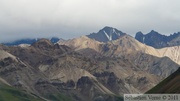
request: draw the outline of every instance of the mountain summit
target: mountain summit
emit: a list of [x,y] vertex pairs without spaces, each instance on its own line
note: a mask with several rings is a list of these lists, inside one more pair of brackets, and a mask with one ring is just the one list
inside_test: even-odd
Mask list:
[[86,36],[92,39],[94,39],[101,42],[106,42],[110,41],[115,40],[124,35],[126,34],[120,31],[115,28],[109,27],[107,26],[105,27],[98,32],[97,33],[93,33],[89,35]]

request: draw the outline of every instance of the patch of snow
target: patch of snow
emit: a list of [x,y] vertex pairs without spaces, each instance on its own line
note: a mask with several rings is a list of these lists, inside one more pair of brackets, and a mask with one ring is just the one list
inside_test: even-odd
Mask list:
[[144,44],[145,37],[143,35],[143,42]]
[[113,27],[113,33],[117,33],[116,32]]
[[29,44],[19,44],[21,45],[17,45],[23,48],[29,47],[31,45]]
[[119,36],[121,36],[121,34],[116,32],[114,28],[113,30],[113,34],[114,33]]
[[112,34],[110,34],[110,36],[104,31],[105,34],[109,41],[113,40],[112,39]]
[[116,32],[114,28],[113,30],[113,33],[117,34],[118,35],[120,34]]
[[112,39],[112,33],[110,33],[110,42]]

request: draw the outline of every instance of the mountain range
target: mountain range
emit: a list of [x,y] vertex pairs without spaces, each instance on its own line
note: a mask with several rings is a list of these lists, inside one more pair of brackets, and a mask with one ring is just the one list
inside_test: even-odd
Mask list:
[[180,46],[180,32],[169,35],[171,36],[166,36],[159,33],[153,30],[152,31],[146,34],[144,34],[141,32],[136,33],[135,39],[136,39],[142,43],[153,47],[156,48],[161,48],[175,46]]
[[[160,49],[161,48],[169,47],[174,46],[179,46],[180,44],[180,32],[169,35],[170,36],[163,35],[153,30],[152,31],[146,34],[144,34],[141,32],[137,32],[135,36],[135,39],[142,43],[152,47]],[[115,40],[127,34],[117,29],[112,27],[107,26],[105,27],[97,32],[98,33],[92,33],[88,35],[85,35],[89,38],[97,40],[95,41],[103,42],[107,42]],[[35,39],[29,38],[24,38],[26,39],[21,39],[10,42],[6,42],[2,43],[2,44],[10,46],[17,45],[26,46],[31,44],[43,38],[33,38]],[[64,40],[62,39],[57,37],[53,37],[49,39],[53,43],[55,43],[59,41],[60,40]]]
[[[119,56],[123,54],[131,54],[136,52],[140,52],[144,53],[158,57],[164,57],[166,56],[173,60],[178,64],[180,64],[180,56],[179,58],[180,52],[180,46],[168,47],[163,48],[159,49],[154,48],[150,46],[143,44],[135,39],[129,35],[125,34],[122,35],[122,36],[110,41],[105,42],[99,41],[94,38],[90,38],[87,36],[81,36],[81,37],[68,40],[64,40],[57,42],[61,45],[66,45],[70,47],[76,51],[87,52],[93,52],[89,55],[95,54],[94,53],[109,56]],[[108,29],[109,29],[109,33],[111,29],[112,30],[118,31],[113,34],[111,33],[113,35],[122,31],[115,30],[114,28],[110,27],[105,27],[98,32],[103,32]],[[106,37],[106,35],[101,33],[100,34],[100,36],[98,36],[99,34],[94,34],[98,37],[102,37],[101,36]],[[90,35],[92,35],[91,33]]]
[[[60,40],[55,43],[48,39],[40,39],[31,44],[26,46],[18,45],[9,46],[7,45],[0,45],[0,101],[12,100],[1,96],[9,96],[13,99],[20,101],[28,100],[33,101],[122,101],[123,94],[141,93],[145,93],[166,78],[176,71],[178,71],[178,67],[180,67],[180,46],[166,47],[159,49],[149,46],[138,41],[131,36],[111,27],[105,27],[97,33],[93,33],[89,35],[67,40]],[[173,80],[173,84],[176,84],[177,79]]]

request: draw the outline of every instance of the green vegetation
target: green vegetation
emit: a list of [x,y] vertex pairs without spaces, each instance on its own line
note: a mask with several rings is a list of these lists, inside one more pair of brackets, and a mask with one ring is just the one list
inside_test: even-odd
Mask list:
[[45,101],[43,99],[33,96],[27,93],[14,88],[6,85],[0,82],[0,101]]
[[116,100],[114,101],[125,101],[122,99],[124,98],[119,96],[114,98],[116,98]]
[[48,99],[52,100],[53,101],[72,101],[72,99],[64,95],[59,93],[60,94],[54,94],[48,95]]
[[[4,84],[0,82],[0,101],[46,101],[40,98],[35,95],[34,96],[29,94],[25,92],[9,86]],[[72,99],[62,94],[52,94],[50,95],[49,95],[46,97],[52,101],[72,101]]]
[[[105,94],[105,95],[99,95],[100,96],[102,96],[105,99],[105,101],[124,101],[122,96],[118,96],[118,95],[109,95],[109,94]],[[93,101],[102,101],[98,99]],[[103,101],[104,101],[104,100]]]

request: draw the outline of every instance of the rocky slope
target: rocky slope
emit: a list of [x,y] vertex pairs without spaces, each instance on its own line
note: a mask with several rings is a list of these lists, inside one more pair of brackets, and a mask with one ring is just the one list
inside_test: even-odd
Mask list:
[[180,81],[179,83],[180,79],[180,67],[178,70],[165,79],[157,85],[147,92],[148,93],[152,94],[159,93],[157,94],[161,93],[170,94],[170,93],[175,94],[179,94],[180,92]]
[[[166,52],[169,54],[165,56],[169,56],[170,58],[174,58],[174,56],[179,57],[177,54],[179,50],[174,49],[174,53],[173,51],[165,52],[164,49],[160,50],[158,50],[140,43],[132,37],[128,35],[125,35],[120,38],[116,40],[110,42],[104,43],[100,43],[97,41],[91,40],[84,36],[76,39],[61,42],[57,42],[62,45],[66,45],[72,47],[74,50],[92,58],[98,59],[102,59],[107,58],[107,61],[111,61],[112,58],[113,62],[109,62],[105,63],[111,65],[112,66],[107,66],[108,70],[109,71],[113,73],[118,79],[125,80],[128,78],[128,82],[131,81],[131,87],[127,87],[127,86],[124,88],[129,88],[128,90],[131,92],[141,92],[146,90],[147,85],[149,86],[147,87],[152,87],[154,83],[155,84],[156,80],[161,80],[155,77],[159,76],[163,78],[168,76],[175,71],[178,67],[178,65],[172,61],[172,60],[167,57],[164,57]],[[93,41],[87,43],[91,43],[93,44],[85,45],[81,46],[83,44],[78,44],[78,42],[81,43],[87,42],[87,41]],[[141,79],[140,78],[144,80],[141,86],[140,85],[137,81],[137,79]],[[82,52],[84,51],[88,51],[88,50],[92,52],[89,54]],[[76,47],[74,46],[70,43],[76,43]],[[144,75],[143,71],[144,72],[147,72],[148,75]],[[103,79],[106,73],[102,73],[103,77]],[[93,46],[94,45],[97,47],[90,47],[88,46]],[[150,74],[153,74],[157,76],[154,76],[154,77]],[[145,83],[146,83],[147,83],[146,87],[144,87]],[[171,52],[173,57],[170,57],[171,55],[170,56]],[[76,48],[77,45],[81,47]],[[114,84],[118,85],[118,82]],[[122,64],[124,64],[124,69]],[[138,84],[140,88],[137,87]],[[146,80],[150,80],[148,81],[146,82]],[[137,90],[137,88],[141,90]],[[101,75],[100,78],[102,78]],[[179,61],[174,61],[177,62]],[[127,67],[132,67],[130,68]],[[100,75],[102,74],[97,74]],[[127,81],[125,84],[126,85]]]
[[[169,47],[160,49],[156,49],[154,48],[141,43],[134,39],[133,37],[126,35],[127,36],[123,36],[123,37],[116,40],[108,43],[109,44],[105,44],[106,46],[110,46],[109,50],[111,51],[105,52],[107,54],[108,52],[109,56],[111,54],[118,56],[116,55],[126,54],[130,54],[135,52],[139,52],[144,53],[158,57],[167,57],[169,58],[178,64],[180,64],[180,46]],[[117,50],[112,51],[115,46],[116,47],[115,49]]]
[[[114,99],[113,101],[120,98],[114,97],[114,93],[98,81],[98,80],[93,74],[94,69],[98,67],[93,65],[94,61],[81,55],[77,53],[72,51],[69,47],[65,46],[55,45],[49,41],[44,39],[33,44],[29,47],[14,47],[0,46],[2,51],[8,54],[10,53],[14,55],[13,57],[17,57],[13,60],[7,56],[3,56],[0,62],[1,66],[0,71],[0,76],[4,79],[11,85],[17,88],[24,89],[26,91],[34,94],[45,99],[55,100],[60,101],[62,97],[66,99],[66,101],[84,101],[88,99],[91,101],[98,99],[100,97],[104,99]],[[89,67],[94,66],[91,68]]]
[[34,85],[35,81],[42,77],[43,79],[44,77],[43,75],[39,73],[34,69],[30,66],[24,63],[18,58],[17,57],[10,54],[3,50],[0,50],[0,54],[1,53],[3,53],[3,55],[1,54],[0,65],[0,77],[2,78],[1,81],[3,80],[7,84],[10,86],[12,86],[22,90],[27,91],[26,93],[29,95],[33,96],[33,94],[40,98],[40,96],[38,92],[36,91],[32,85]]
[[141,32],[136,33],[135,39],[136,39],[140,42],[147,45],[151,46],[155,48],[161,48],[175,46],[179,46],[180,44],[180,39],[179,41],[180,36],[180,32],[172,34],[173,35],[168,36],[162,35],[159,33],[153,30],[152,31],[146,34],[144,34]]
[[167,57],[169,58],[178,64],[180,64],[180,55],[179,50],[180,52],[180,46],[169,47],[160,49],[156,49],[152,47],[146,45],[139,42],[132,37],[128,35],[124,35],[118,39],[110,42],[104,43],[96,41],[93,40],[88,38],[85,36],[79,38],[66,41],[59,41],[58,44],[65,45],[66,45],[73,48],[75,51],[79,51],[83,53],[83,51],[91,51],[91,55],[97,53],[95,54],[100,54],[106,56],[115,56],[120,57],[124,55],[131,54],[140,53],[138,52],[143,53],[151,55],[158,57]]

